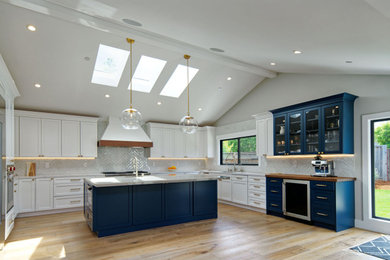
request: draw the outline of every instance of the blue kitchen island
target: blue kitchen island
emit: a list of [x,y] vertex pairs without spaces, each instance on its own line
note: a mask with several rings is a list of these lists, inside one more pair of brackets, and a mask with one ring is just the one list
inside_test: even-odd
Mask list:
[[193,221],[208,219],[217,218],[217,177],[213,176],[198,174],[182,174],[174,176],[161,174],[141,177],[119,177],[85,178],[84,183],[84,216],[90,228],[94,232],[100,237],[133,231]]

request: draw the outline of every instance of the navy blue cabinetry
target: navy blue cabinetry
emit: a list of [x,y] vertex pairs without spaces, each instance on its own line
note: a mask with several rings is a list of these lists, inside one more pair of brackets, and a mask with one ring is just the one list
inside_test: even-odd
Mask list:
[[165,216],[167,220],[173,220],[180,219],[192,216],[193,212],[193,184],[188,182],[183,183],[171,183],[165,184]]
[[217,217],[217,180],[211,180],[213,181],[194,182],[194,216],[209,215],[213,215]]
[[347,154],[354,153],[353,140],[353,135],[354,101],[357,97],[347,93],[340,94],[303,103],[270,111],[274,114],[274,155],[307,154],[337,154],[342,153]]
[[162,184],[152,184],[150,185],[137,185],[133,186],[133,224],[136,225],[148,224],[152,223],[159,222],[163,219],[163,197]]
[[267,197],[266,195],[267,205],[267,213],[269,214],[281,216],[283,212],[282,209],[282,187],[283,179],[277,178],[268,178],[267,176],[266,181],[266,189]]

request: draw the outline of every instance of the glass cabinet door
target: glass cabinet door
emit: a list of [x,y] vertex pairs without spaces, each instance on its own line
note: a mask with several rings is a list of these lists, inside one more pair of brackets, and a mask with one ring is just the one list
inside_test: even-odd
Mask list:
[[341,121],[340,114],[340,105],[332,105],[323,108],[324,122],[324,153],[339,153],[341,149],[341,144],[340,139],[341,141],[340,125]]
[[316,154],[321,151],[320,150],[320,110],[321,109],[317,108],[316,109],[312,109],[308,110],[305,111],[305,154]]
[[282,116],[278,116],[274,118],[274,133],[275,131],[274,140],[274,148],[275,146],[274,153],[276,155],[284,155],[286,152],[286,117],[287,116],[283,115]]
[[289,126],[289,140],[288,138],[289,144],[289,152],[287,153],[294,154],[298,154],[302,153],[302,112],[296,112],[294,113],[290,113],[288,122]]

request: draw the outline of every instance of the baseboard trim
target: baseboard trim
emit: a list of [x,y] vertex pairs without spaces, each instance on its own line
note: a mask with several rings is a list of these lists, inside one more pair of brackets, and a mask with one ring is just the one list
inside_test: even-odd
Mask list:
[[220,203],[229,205],[238,207],[254,211],[262,213],[265,213],[266,215],[266,209],[263,209],[250,206],[236,203],[228,201],[220,200],[219,198],[218,202]]
[[74,208],[69,208],[57,209],[41,211],[29,212],[23,213],[19,213],[17,214],[17,218],[29,217],[34,216],[46,215],[51,214],[63,213],[70,212],[79,211],[83,210],[83,207],[78,207]]
[[367,221],[363,221],[361,220],[355,219],[355,227],[366,230],[376,232],[383,234],[390,234],[390,221],[386,221],[382,220],[371,219]]

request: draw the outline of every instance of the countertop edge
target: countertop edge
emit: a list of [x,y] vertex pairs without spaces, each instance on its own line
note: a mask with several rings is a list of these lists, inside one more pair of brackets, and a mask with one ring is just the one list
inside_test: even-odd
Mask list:
[[278,173],[272,173],[264,175],[267,177],[286,179],[290,179],[307,180],[323,181],[332,182],[341,182],[352,181],[356,181],[356,178],[354,177],[319,177],[308,175],[287,174]]

